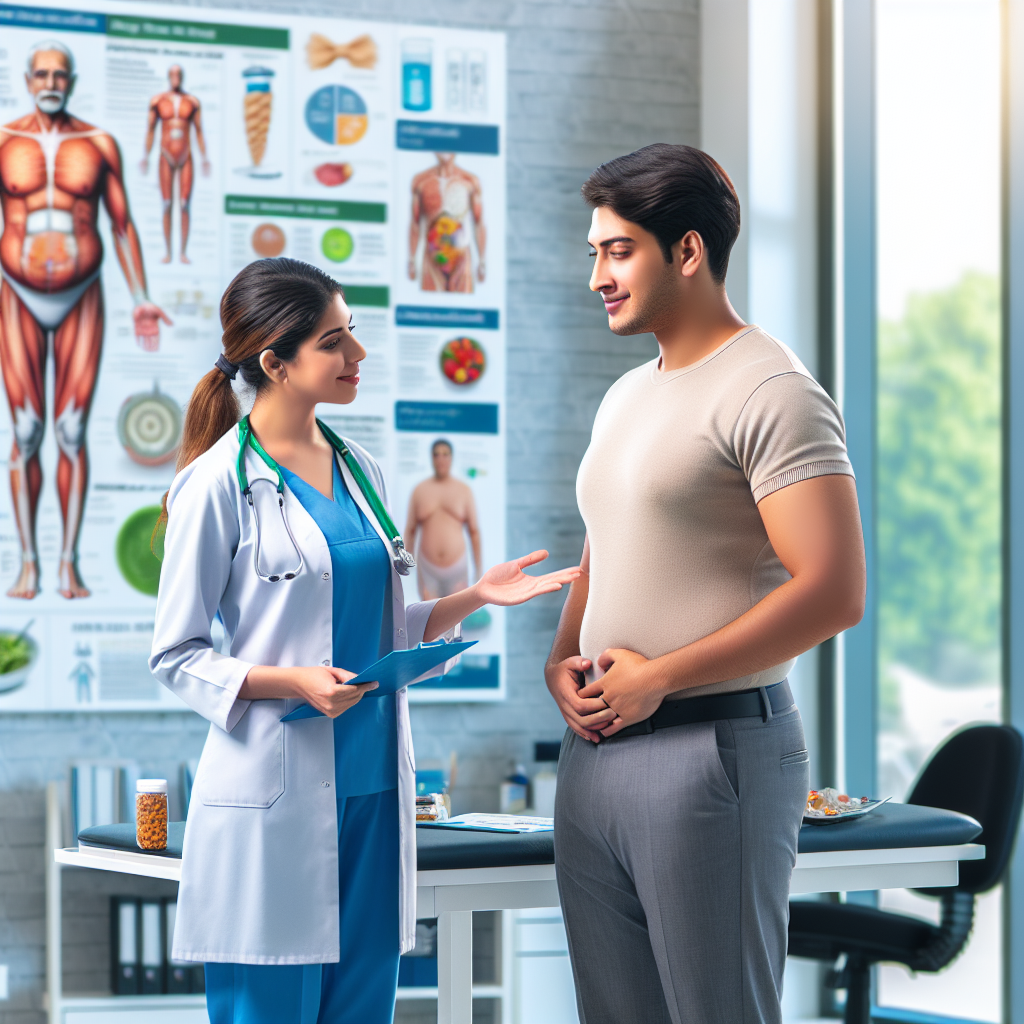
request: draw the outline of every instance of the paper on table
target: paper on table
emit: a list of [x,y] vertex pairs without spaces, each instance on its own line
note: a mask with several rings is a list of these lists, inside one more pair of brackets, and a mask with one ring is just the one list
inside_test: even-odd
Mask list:
[[[410,650],[392,651],[350,680],[349,684],[377,681],[379,688],[365,692],[363,699],[393,694],[399,689],[435,675],[431,671],[474,645],[477,641],[450,642],[438,641],[427,644],[421,644]],[[322,716],[321,712],[306,703],[282,717],[281,721],[286,722]]]
[[[515,833],[529,833],[553,831],[554,827],[553,818],[530,816],[520,816],[504,814],[470,813],[457,816],[444,822],[427,823],[428,827],[433,827],[459,830],[488,831]],[[420,828],[425,823],[418,823]]]

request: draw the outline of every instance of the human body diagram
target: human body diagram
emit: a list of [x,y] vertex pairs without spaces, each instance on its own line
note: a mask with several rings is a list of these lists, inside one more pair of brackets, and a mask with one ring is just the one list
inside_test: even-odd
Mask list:
[[169,90],[151,98],[141,168],[143,175],[148,174],[150,153],[152,149],[158,123],[160,124],[159,180],[163,205],[163,232],[167,250],[162,262],[169,263],[172,259],[172,209],[174,179],[178,180],[180,223],[180,262],[190,263],[186,253],[190,224],[190,204],[194,175],[191,144],[191,134],[193,127],[202,159],[203,176],[209,175],[210,169],[202,127],[200,101],[183,90],[184,73],[180,66],[172,65],[168,70]]
[[417,278],[417,259],[421,238],[425,235],[419,280],[422,290],[470,293],[474,291],[470,223],[477,250],[476,281],[484,282],[486,274],[486,229],[483,217],[482,189],[479,178],[455,164],[455,153],[436,153],[437,164],[415,176],[412,181],[412,203],[410,227],[408,275],[411,281]]
[[447,441],[437,440],[432,447],[433,476],[421,482],[414,490],[410,500],[405,537],[406,547],[416,555],[418,587],[422,601],[443,597],[468,587],[469,571],[465,538],[467,532],[472,549],[474,569],[479,576],[481,563],[481,540],[474,497],[469,485],[451,477],[452,447]]
[[101,200],[110,217],[115,250],[132,297],[135,338],[143,349],[155,352],[159,343],[159,321],[172,322],[149,299],[139,238],[129,212],[119,149],[111,135],[68,114],[64,109],[75,82],[73,56],[61,43],[45,42],[30,51],[26,82],[36,110],[0,129],[0,195],[4,228],[0,241],[0,363],[14,431],[10,462],[10,484],[21,549],[21,568],[8,596],[33,599],[39,586],[36,522],[42,477],[39,454],[44,432],[47,352],[52,344],[54,363],[54,429],[58,447],[57,486],[63,524],[59,569],[59,592],[68,599],[90,595],[77,569],[77,546],[88,480],[86,428],[99,368],[103,339],[104,311],[100,272],[104,252],[96,224]]

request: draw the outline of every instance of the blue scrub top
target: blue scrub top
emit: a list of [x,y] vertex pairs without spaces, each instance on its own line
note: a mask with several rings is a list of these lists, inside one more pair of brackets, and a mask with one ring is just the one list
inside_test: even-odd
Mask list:
[[[359,673],[378,659],[382,622],[391,566],[386,547],[351,496],[334,459],[333,502],[288,469],[281,467],[286,483],[317,524],[328,543],[332,564],[333,586],[333,665]],[[395,695],[375,697],[369,694],[334,720],[335,772],[338,799],[386,791],[397,787],[397,720]]]

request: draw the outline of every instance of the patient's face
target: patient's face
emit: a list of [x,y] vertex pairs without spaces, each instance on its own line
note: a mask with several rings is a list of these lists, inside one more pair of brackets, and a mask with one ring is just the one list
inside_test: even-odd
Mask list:
[[598,207],[593,211],[592,224],[588,239],[594,264],[589,288],[601,294],[611,331],[619,335],[630,335],[655,330],[672,310],[677,298],[678,273],[676,265],[667,263],[655,236],[639,225],[624,219],[608,207]]

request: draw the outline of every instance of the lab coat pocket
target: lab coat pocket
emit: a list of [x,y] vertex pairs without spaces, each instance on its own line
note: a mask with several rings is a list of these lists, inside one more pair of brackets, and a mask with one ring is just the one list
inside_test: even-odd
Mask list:
[[253,702],[230,733],[214,728],[209,734],[197,775],[195,786],[203,803],[208,806],[267,808],[274,804],[285,790],[285,728],[279,720],[287,706],[285,700],[262,700]]

